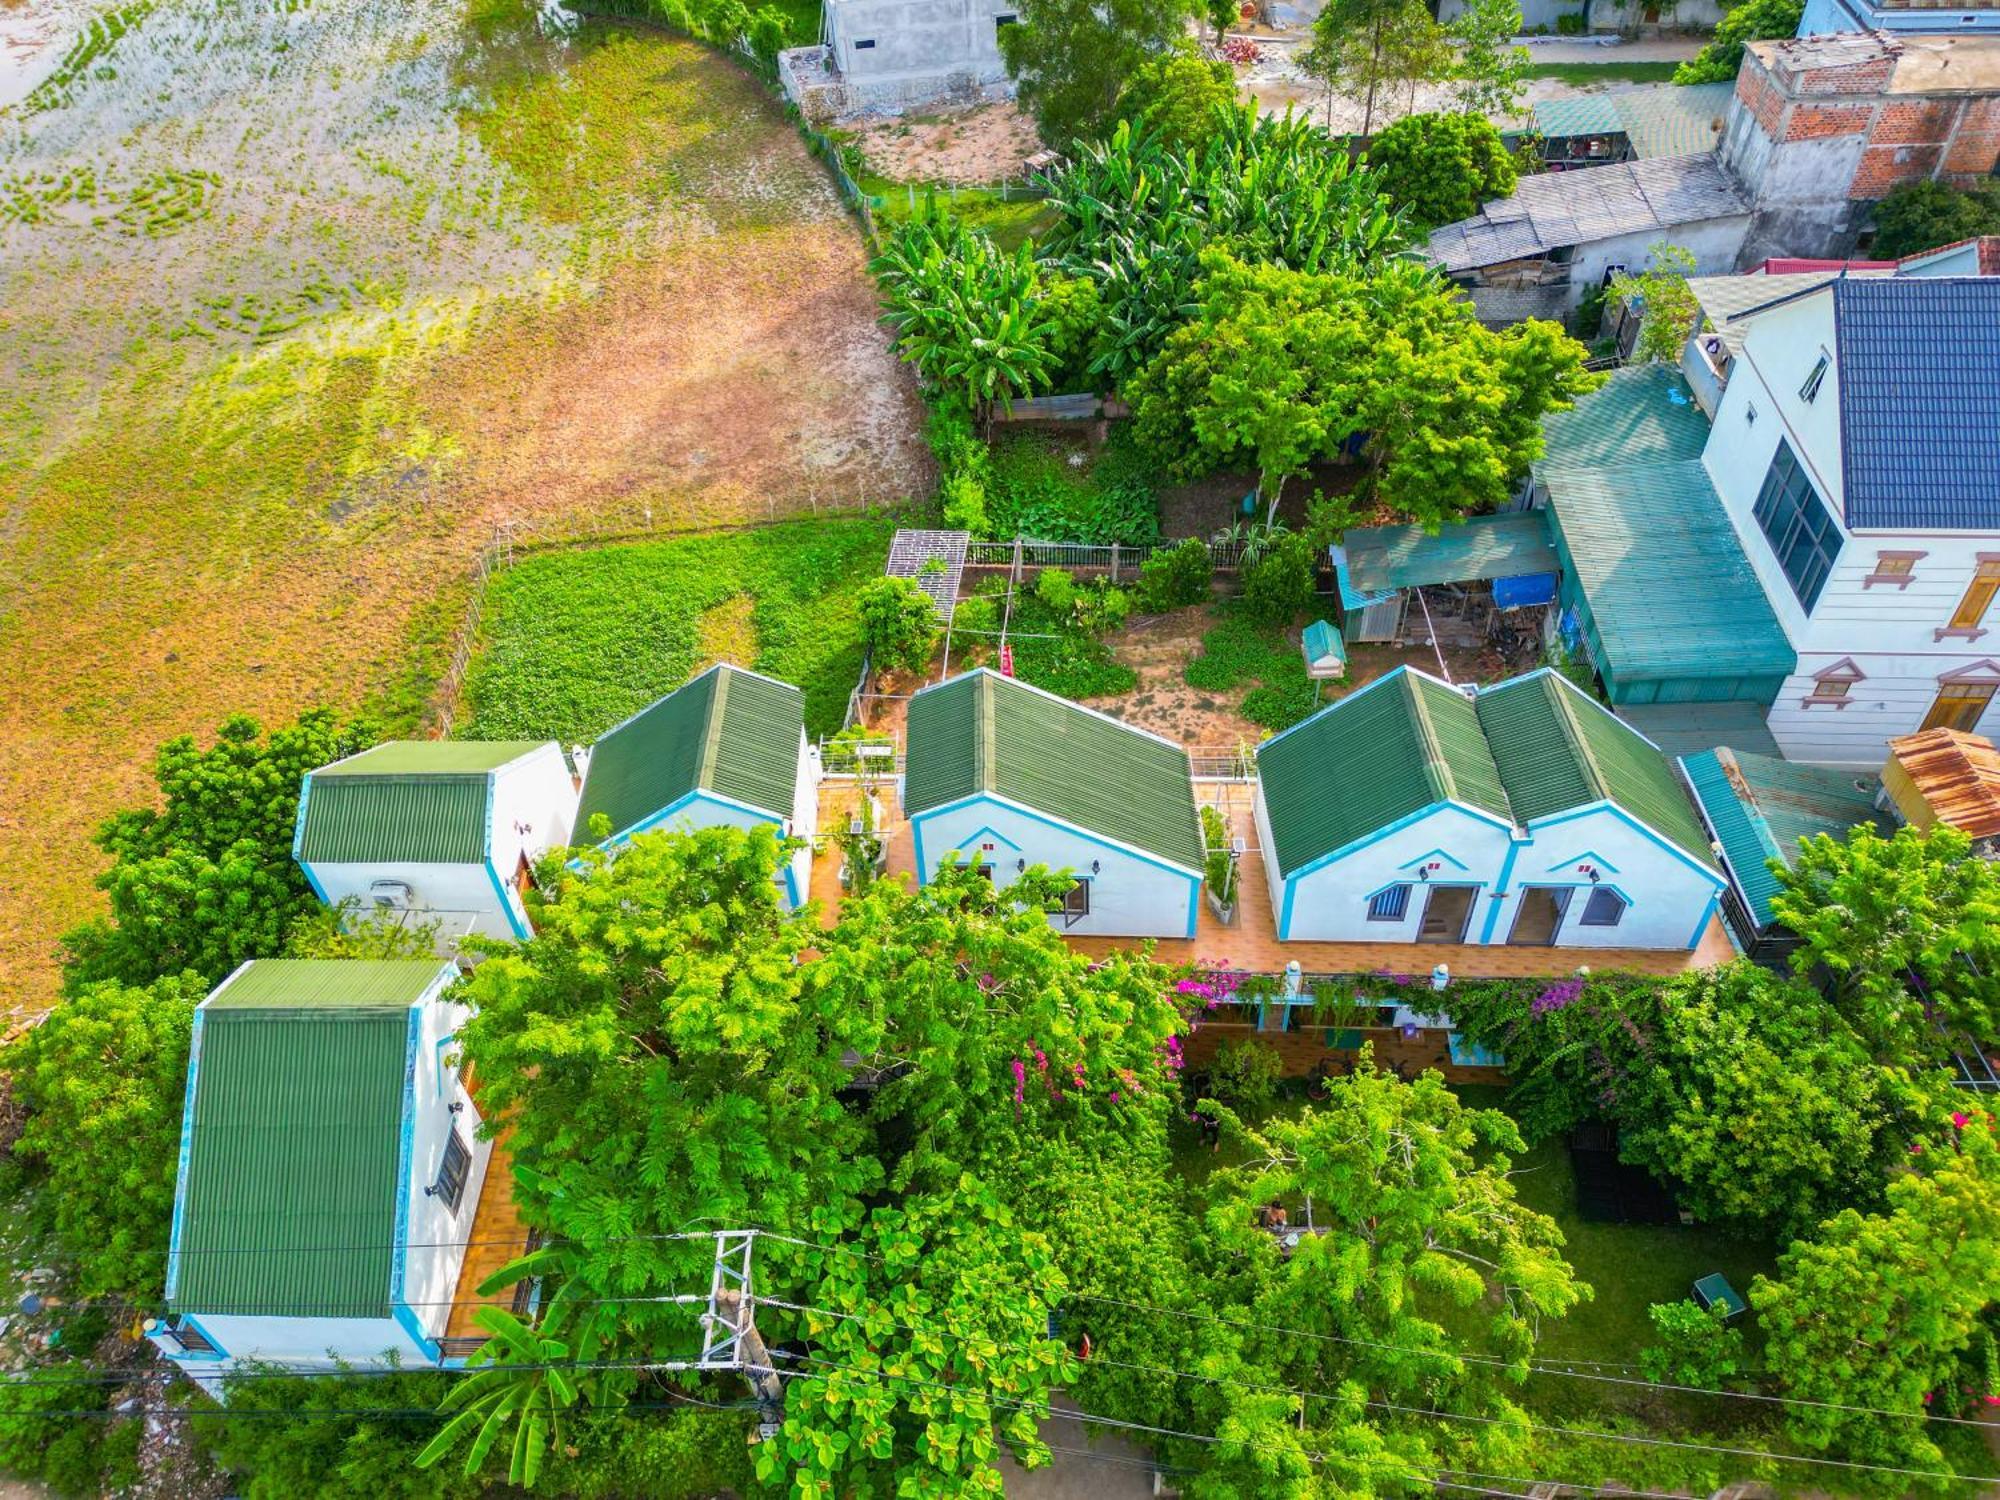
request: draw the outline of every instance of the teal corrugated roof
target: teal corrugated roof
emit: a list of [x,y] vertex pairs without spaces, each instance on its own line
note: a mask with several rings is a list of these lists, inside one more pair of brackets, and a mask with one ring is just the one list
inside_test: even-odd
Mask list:
[[1550,541],[1546,513],[1531,511],[1470,517],[1442,528],[1435,536],[1415,525],[1356,528],[1346,535],[1345,548],[1353,586],[1363,593],[1556,572],[1560,564]]
[[1669,84],[1619,90],[1603,96],[1612,106],[1619,124],[1611,128],[1625,132],[1636,156],[1642,159],[1685,156],[1714,150],[1735,88],[1734,81],[1688,86]]
[[244,971],[201,1009],[187,1124],[186,1170],[178,1185],[171,1305],[177,1312],[383,1318],[389,1316],[397,1230],[402,1117],[410,1066],[410,1004],[440,972],[437,964],[309,963],[268,965],[264,960]]
[[1543,137],[1554,138],[1621,133],[1625,128],[1622,117],[1608,94],[1596,93],[1535,102],[1532,109],[1535,128]]
[[485,773],[461,774],[387,775],[314,772],[308,777],[297,858],[308,864],[408,862],[422,864],[477,864],[485,858],[489,829],[490,777]]
[[1879,781],[1875,777],[1796,764],[1775,758],[1719,748],[1684,757],[1681,762],[1735,882],[1760,930],[1773,925],[1771,899],[1781,885],[1770,861],[1792,866],[1801,839],[1824,833],[1843,838],[1858,823],[1886,829],[1887,820],[1873,807]]
[[602,735],[592,750],[581,794],[577,826],[587,831],[591,817],[604,812],[614,835],[624,833],[701,788],[782,819],[793,818],[803,722],[803,694],[797,687],[727,665],[718,665]]
[[1569,411],[1546,418],[1547,452],[1534,471],[1548,492],[1553,532],[1586,601],[1606,658],[1597,665],[1617,684],[1651,679],[1782,678],[1793,670],[1797,660],[1700,459],[1709,426],[1678,375],[1653,364],[1621,370]]
[[1344,644],[1338,631],[1326,620],[1314,620],[1303,630],[1301,642],[1303,655],[1308,665],[1327,662],[1344,664],[1347,658]]
[[905,812],[912,816],[980,792],[995,794],[1082,830],[1152,854],[1192,872],[1202,868],[1203,849],[1193,795],[1191,766],[1184,748],[1042,691],[982,668],[918,693],[910,702],[906,727]]
[[1402,668],[1329,706],[1257,749],[1258,773],[1280,871],[1284,876],[1417,812],[1448,801],[1460,801],[1512,821],[1507,799],[1472,703],[1452,688],[1406,668]]

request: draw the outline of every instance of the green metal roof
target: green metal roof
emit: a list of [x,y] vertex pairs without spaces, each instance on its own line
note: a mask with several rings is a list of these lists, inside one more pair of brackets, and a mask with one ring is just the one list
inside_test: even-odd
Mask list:
[[595,813],[607,814],[613,834],[624,833],[697,790],[706,790],[782,819],[794,818],[804,708],[802,692],[794,686],[724,664],[711,669],[605,733],[592,750],[581,795],[577,827],[586,829]]
[[304,863],[376,863],[388,861],[427,864],[481,863],[488,851],[490,778],[484,773],[457,775],[365,775],[313,773],[308,780],[297,854]]
[[1286,875],[1427,808],[1454,800],[1513,822],[1513,814],[1473,703],[1449,686],[1404,667],[1386,675],[1258,747],[1258,770],[1280,871]]
[[1191,765],[1183,748],[1058,697],[981,668],[925,690],[910,699],[906,730],[905,812],[912,816],[982,792],[1002,797],[1074,827],[1151,854],[1193,872],[1201,869],[1203,849],[1193,795]]
[[1714,864],[1707,837],[1666,756],[1555,671],[1543,669],[1484,690],[1476,700],[1477,712],[1518,822],[1524,825],[1578,807],[1608,800],[1713,869]]
[[1781,885],[1770,861],[1792,866],[1801,839],[1824,833],[1843,838],[1856,824],[1871,824],[1886,831],[1888,819],[1873,807],[1880,780],[1871,776],[1801,765],[1772,757],[1738,752],[1725,747],[1686,756],[1681,762],[1737,886],[1760,931],[1775,922],[1769,901]]
[[1535,128],[1544,137],[1552,138],[1623,133],[1625,126],[1618,110],[1608,94],[1596,93],[1538,101],[1531,107]]
[[436,959],[386,960],[321,960],[261,959],[242,967],[206,1000],[206,1009],[253,1009],[276,1010],[365,1007],[406,1009],[418,1002],[449,966]]
[[1345,664],[1347,657],[1344,642],[1338,630],[1327,620],[1315,620],[1307,625],[1302,633],[1301,642],[1302,653],[1309,667],[1316,663],[1327,662]]
[[499,769],[542,747],[543,741],[389,741],[311,773],[318,779],[346,776],[395,776],[484,774]]
[[410,1006],[440,973],[437,963],[260,962],[242,971],[203,1007],[186,1124],[185,1170],[179,1184],[171,1306],[179,1312],[387,1318],[396,1250],[401,1127],[409,1068]]
[[1700,459],[1709,426],[1678,375],[1656,365],[1623,368],[1572,409],[1545,419],[1547,453],[1534,470],[1548,492],[1553,535],[1588,608],[1605,656],[1597,665],[1620,684],[1649,679],[1782,678],[1792,672],[1797,660]]
[[1447,526],[1434,535],[1415,525],[1355,528],[1344,538],[1348,569],[1355,588],[1370,594],[1387,590],[1556,572],[1560,564],[1549,538],[1547,515],[1541,511],[1475,516]]
[[1621,123],[1614,127],[1627,135],[1637,158],[1646,159],[1693,155],[1714,150],[1736,85],[1732,81],[1699,85],[1666,84],[1619,90],[1606,96]]

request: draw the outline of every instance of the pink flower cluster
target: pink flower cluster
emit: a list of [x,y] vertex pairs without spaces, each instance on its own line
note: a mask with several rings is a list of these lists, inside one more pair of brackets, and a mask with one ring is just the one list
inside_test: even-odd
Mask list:
[[1583,992],[1584,982],[1580,977],[1556,982],[1545,989],[1531,1002],[1531,1016],[1538,1017],[1563,1009],[1575,1001]]

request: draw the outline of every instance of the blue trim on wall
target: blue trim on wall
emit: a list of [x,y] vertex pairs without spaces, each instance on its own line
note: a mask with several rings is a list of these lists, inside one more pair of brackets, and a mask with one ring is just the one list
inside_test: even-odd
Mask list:
[[390,1290],[391,1299],[399,1303],[405,1293],[411,1192],[413,1184],[414,1125],[416,1112],[414,1080],[425,1005],[421,1002],[411,1008],[408,1020],[402,1114],[400,1126],[395,1228],[393,1238],[395,1253]]
[[200,1336],[207,1340],[216,1352],[209,1354],[192,1351],[184,1351],[178,1356],[171,1356],[184,1360],[211,1363],[222,1361],[230,1357],[219,1341],[191,1314],[183,1313],[179,1315],[182,1323],[192,1326]]
[[930,883],[930,871],[925,858],[923,836],[923,820],[921,816],[911,821],[914,841],[914,853],[920,890]]
[[489,854],[483,862],[483,866],[488,876],[502,912],[516,941],[526,941],[531,935],[524,921],[516,914],[512,903]]
[[[1071,835],[1095,846],[1199,883],[1202,874],[1199,870],[1180,866],[1075,825],[1055,819],[988,793],[978,793],[926,811],[912,819],[912,828],[917,831],[917,849],[920,861],[919,872],[923,875],[921,831],[922,823],[948,812],[962,809],[975,803],[986,802],[998,809]],[[1009,843],[1019,852],[1021,846]]]
[[302,849],[304,828],[306,823],[307,805],[310,793],[312,773],[308,772],[302,779],[300,799],[295,819],[294,841],[291,849],[294,860],[303,863],[299,858]]
[[1686,946],[1690,950],[1697,948],[1719,906],[1719,892],[1710,896]]
[[1442,848],[1435,848],[1399,866],[1400,870],[1407,870],[1429,861],[1435,856],[1441,856],[1443,860],[1463,872],[1470,873],[1470,867]]
[[956,847],[962,853],[971,842],[990,836],[1019,854],[1021,846],[990,825],[986,825],[960,842]]
[[416,1343],[424,1358],[429,1364],[436,1365],[442,1363],[440,1346],[425,1333],[412,1308],[398,1300],[392,1308],[395,1323]]
[[1527,841],[1511,839],[1496,884],[1490,893],[1492,897],[1479,941],[1482,946],[1492,941],[1501,908],[1505,905],[1505,898],[1510,893],[1508,883],[1521,850],[1530,845]]
[[455,1032],[446,1034],[434,1044],[435,1073],[438,1093],[441,1099],[446,1098],[448,1093],[445,1076],[444,1057],[446,1049],[456,1038]]
[[1197,935],[1198,913],[1201,885],[1200,881],[1191,882],[1189,894],[1188,918],[1186,937],[1192,939]]
[[182,1239],[193,1128],[193,1117],[205,1019],[204,1012],[198,1007],[193,1015],[188,1071],[184,1097],[183,1123],[178,1155],[174,1206],[171,1223],[169,1255],[164,1296],[169,1305],[174,1298],[177,1286],[178,1258]]
[[783,884],[789,906],[794,910],[801,904],[796,877],[796,866],[792,858],[788,857],[784,863]]
[[1286,877],[1278,928],[1278,938],[1280,942],[1288,940],[1297,885],[1296,877]]
[[1608,801],[1601,801],[1585,807],[1550,816],[1528,826],[1531,835],[1538,834],[1541,830],[1601,812],[1611,815],[1645,837],[1685,865],[1711,880],[1719,891],[1727,882],[1722,875],[1649,827],[1616,804]]
[[1589,862],[1599,865],[1611,874],[1620,874],[1620,868],[1592,850],[1587,849],[1573,858],[1558,861],[1547,867],[1547,872],[1552,873],[1566,866]]
[[1445,800],[1433,803],[1395,820],[1373,832],[1325,854],[1286,874],[1287,882],[1315,872],[1319,869],[1352,855],[1446,808],[1454,809],[1474,818],[1504,829],[1511,835],[1514,825],[1492,815],[1458,802]]
[[1365,902],[1371,903],[1379,896],[1386,891],[1400,887],[1412,887],[1419,883],[1406,879],[1399,879],[1387,883],[1368,893],[1363,898]]

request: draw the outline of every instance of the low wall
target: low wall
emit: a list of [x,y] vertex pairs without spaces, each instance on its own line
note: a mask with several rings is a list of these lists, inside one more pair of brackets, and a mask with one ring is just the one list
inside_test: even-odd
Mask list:
[[[1284,1077],[1307,1077],[1320,1070],[1322,1063],[1331,1064],[1335,1071],[1350,1071],[1359,1056],[1359,1048],[1327,1047],[1325,1027],[1281,1032],[1259,1031],[1252,1024],[1202,1020],[1182,1050],[1189,1071],[1200,1071],[1210,1065],[1223,1041],[1253,1039],[1278,1052]],[[1501,1068],[1464,1066],[1451,1062],[1447,1031],[1425,1028],[1414,1038],[1406,1038],[1400,1029],[1368,1029],[1361,1032],[1362,1039],[1373,1046],[1375,1065],[1386,1070],[1404,1069],[1411,1077],[1431,1068],[1441,1072],[1449,1083],[1503,1084],[1508,1080]]]

